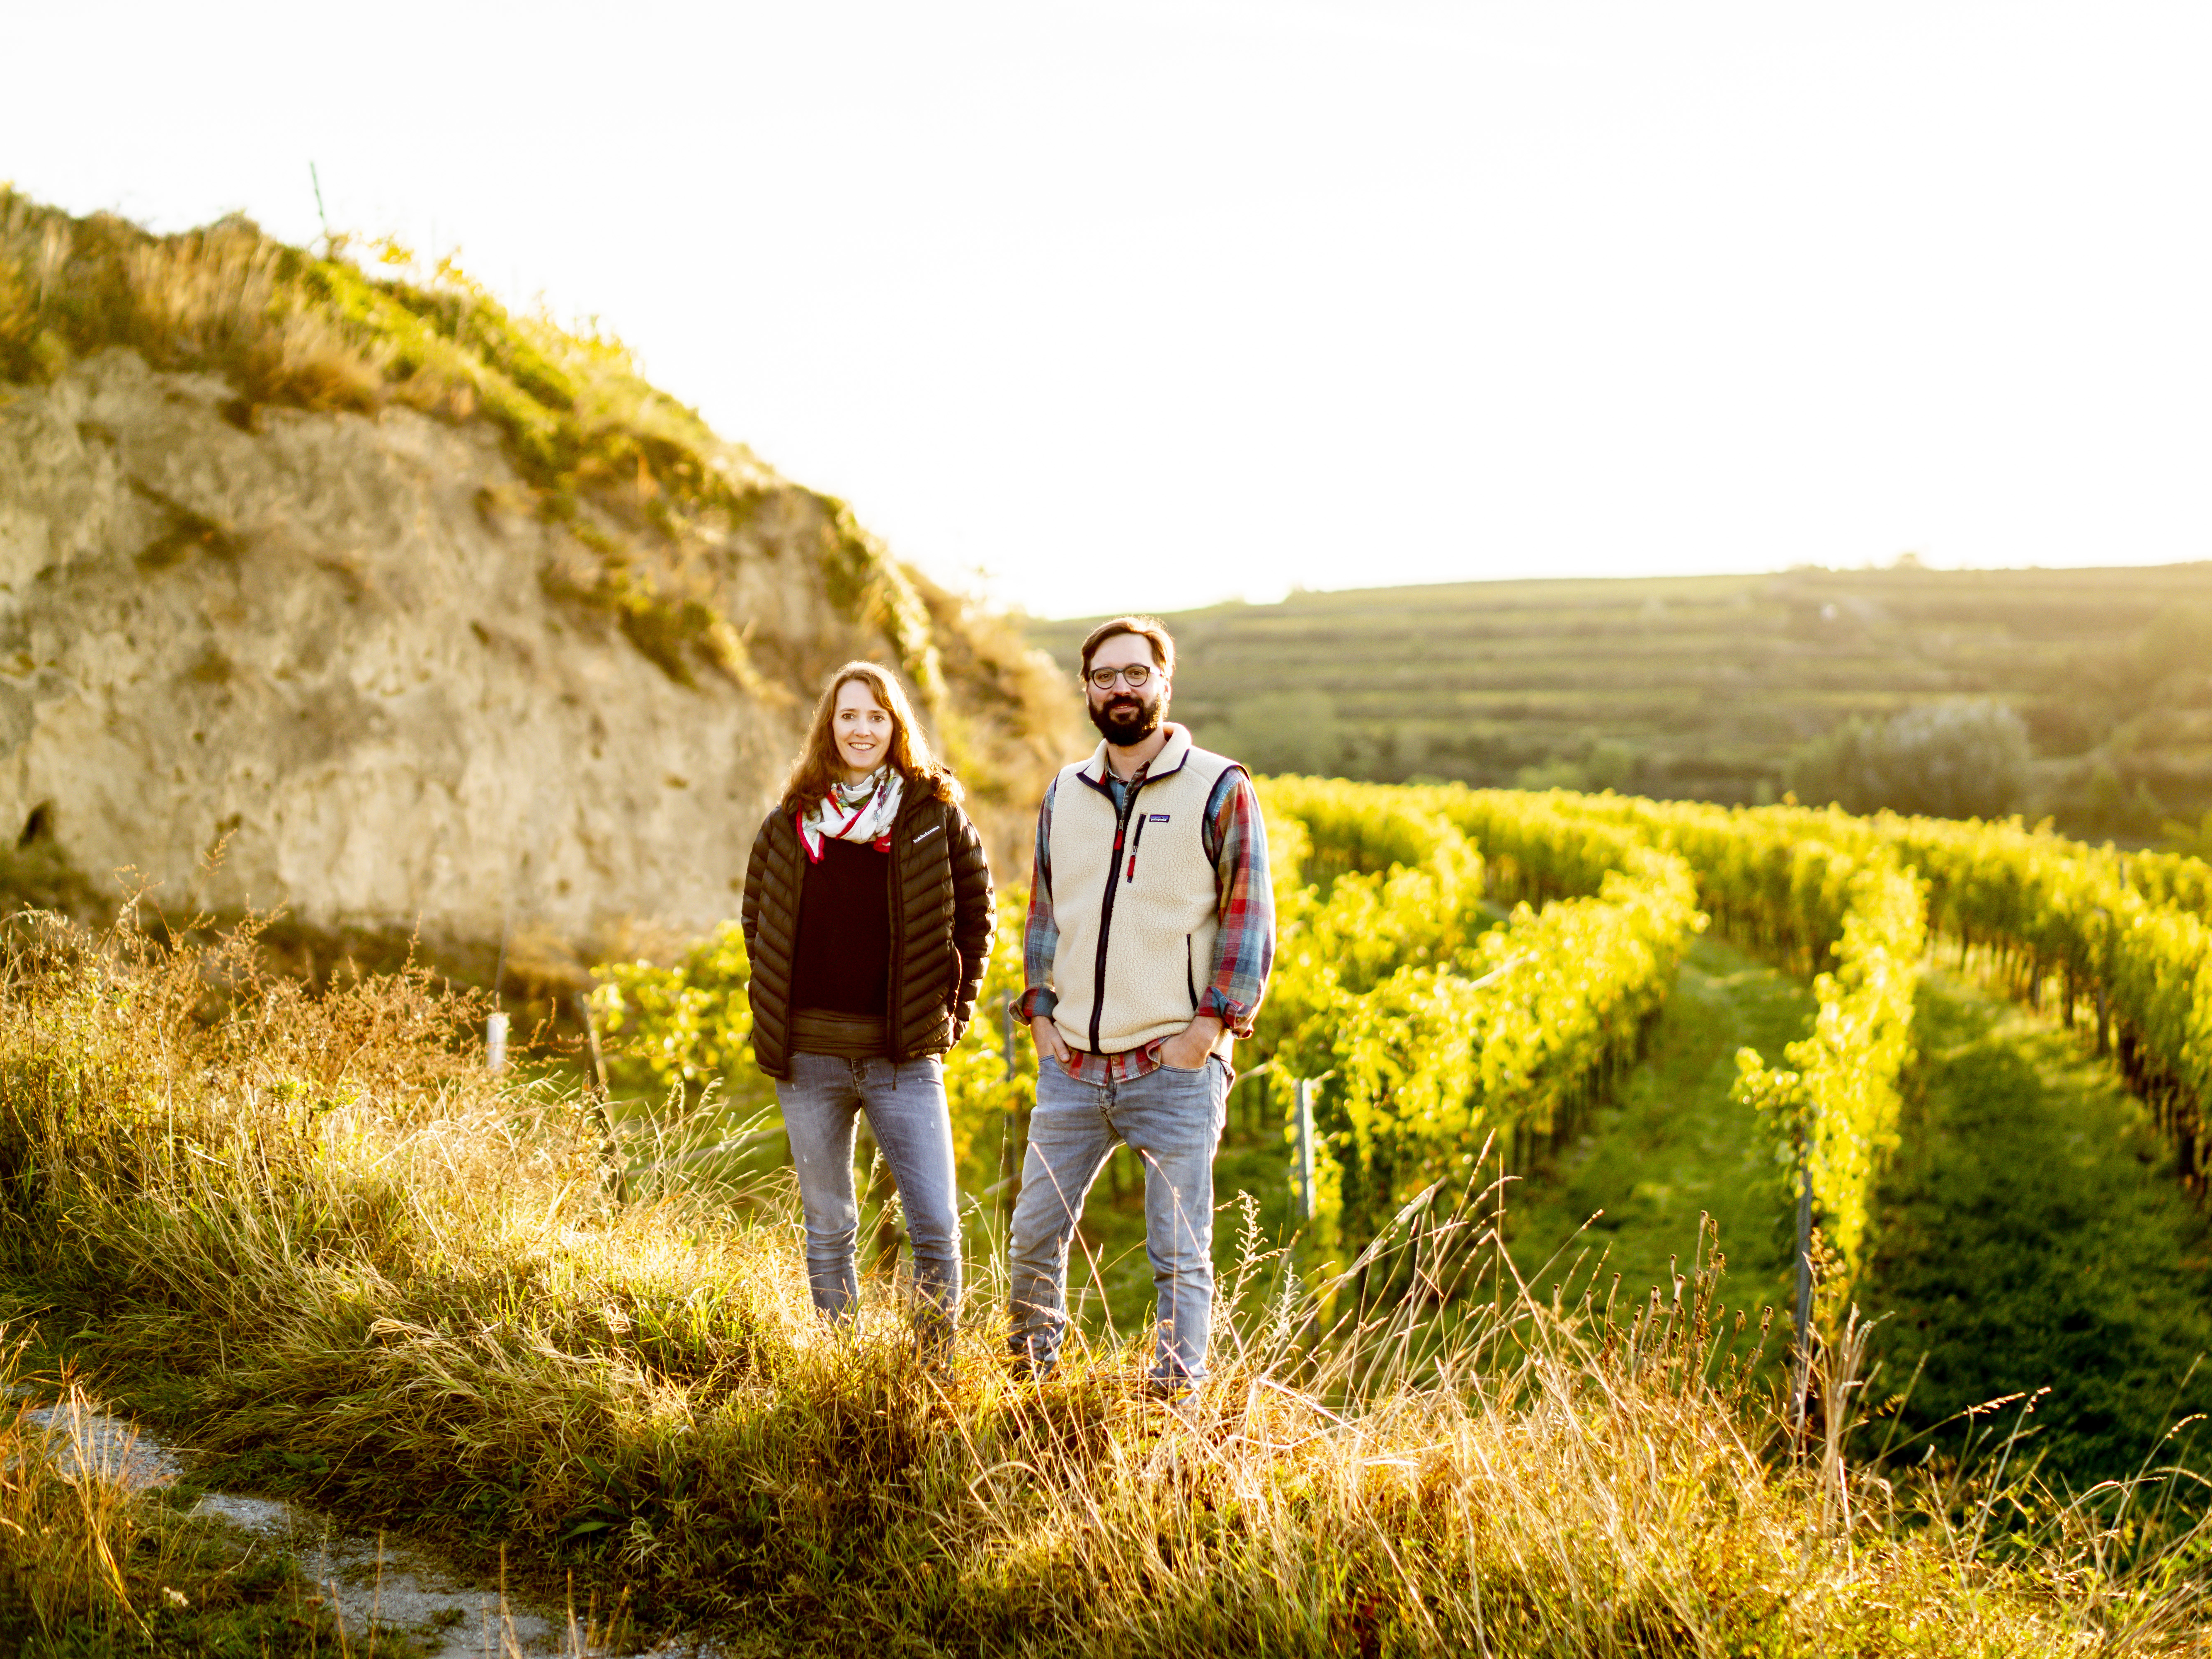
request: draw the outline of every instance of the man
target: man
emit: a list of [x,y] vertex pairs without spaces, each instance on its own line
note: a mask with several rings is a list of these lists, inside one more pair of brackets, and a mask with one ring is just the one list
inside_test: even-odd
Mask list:
[[1148,1251],[1157,1292],[1158,1337],[1152,1384],[1164,1398],[1179,1398],[1204,1381],[1212,1310],[1212,1161],[1224,1123],[1233,1038],[1249,1036],[1273,962],[1274,924],[1264,830],[1249,778],[1237,763],[1195,747],[1186,727],[1165,722],[1174,663],[1173,639],[1155,618],[1120,617],[1096,628],[1082,646],[1083,695],[1103,740],[1089,760],[1064,768],[1047,790],[1040,811],[1026,936],[1024,1008],[1039,1054],[1039,1085],[1010,1243],[1012,1344],[1020,1366],[1040,1376],[1054,1364],[1066,1328],[1065,1281],[1069,1245],[1085,1194],[1119,1142],[1134,1148],[1145,1169]]

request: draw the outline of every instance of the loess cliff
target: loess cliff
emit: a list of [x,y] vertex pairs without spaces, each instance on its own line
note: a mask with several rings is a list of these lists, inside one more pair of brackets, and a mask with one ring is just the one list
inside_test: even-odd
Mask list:
[[640,380],[618,343],[510,314],[449,266],[421,281],[276,245],[240,221],[163,239],[111,218],[73,219],[0,191],[0,842],[17,870],[67,872],[80,891],[111,900],[144,882],[165,913],[283,911],[308,930],[405,932],[449,945],[535,935],[574,951],[603,947],[634,923],[696,932],[732,913],[752,834],[777,788],[823,674],[853,655],[899,667],[965,780],[1003,875],[1020,857],[1029,810],[1051,768],[1074,748],[1073,693],[1011,626],[896,563],[839,502],[789,483]]

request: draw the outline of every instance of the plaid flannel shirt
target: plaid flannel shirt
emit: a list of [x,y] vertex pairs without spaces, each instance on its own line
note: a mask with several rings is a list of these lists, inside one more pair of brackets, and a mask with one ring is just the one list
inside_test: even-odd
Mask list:
[[[1209,797],[1201,833],[1204,848],[1216,871],[1218,931],[1209,981],[1200,998],[1199,1012],[1218,1017],[1236,1037],[1249,1037],[1272,967],[1275,942],[1275,919],[1265,835],[1255,793],[1242,768],[1224,771]],[[1019,1012],[1028,1022],[1051,1015],[1058,1001],[1050,982],[1060,935],[1053,911],[1049,832],[1057,784],[1056,777],[1041,803],[1024,942],[1024,989]],[[1116,1054],[1091,1054],[1078,1048],[1072,1075],[1086,1083],[1122,1081],[1147,1074],[1159,1066],[1160,1040]],[[1144,769],[1126,784],[1108,769],[1108,778],[1117,809],[1146,775]]]

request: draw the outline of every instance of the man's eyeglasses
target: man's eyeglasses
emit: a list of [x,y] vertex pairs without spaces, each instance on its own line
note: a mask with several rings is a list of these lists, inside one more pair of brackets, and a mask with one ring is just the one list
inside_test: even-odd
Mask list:
[[1138,664],[1118,669],[1103,667],[1091,669],[1087,677],[1091,685],[1101,690],[1111,690],[1118,678],[1131,690],[1139,690],[1147,684],[1154,671],[1146,665]]

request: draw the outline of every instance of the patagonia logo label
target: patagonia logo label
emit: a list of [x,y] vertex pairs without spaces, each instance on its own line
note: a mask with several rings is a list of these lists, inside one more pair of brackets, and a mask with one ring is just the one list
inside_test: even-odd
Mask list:
[[1149,822],[1164,823],[1170,821],[1170,815],[1166,813],[1153,813],[1149,815]]

